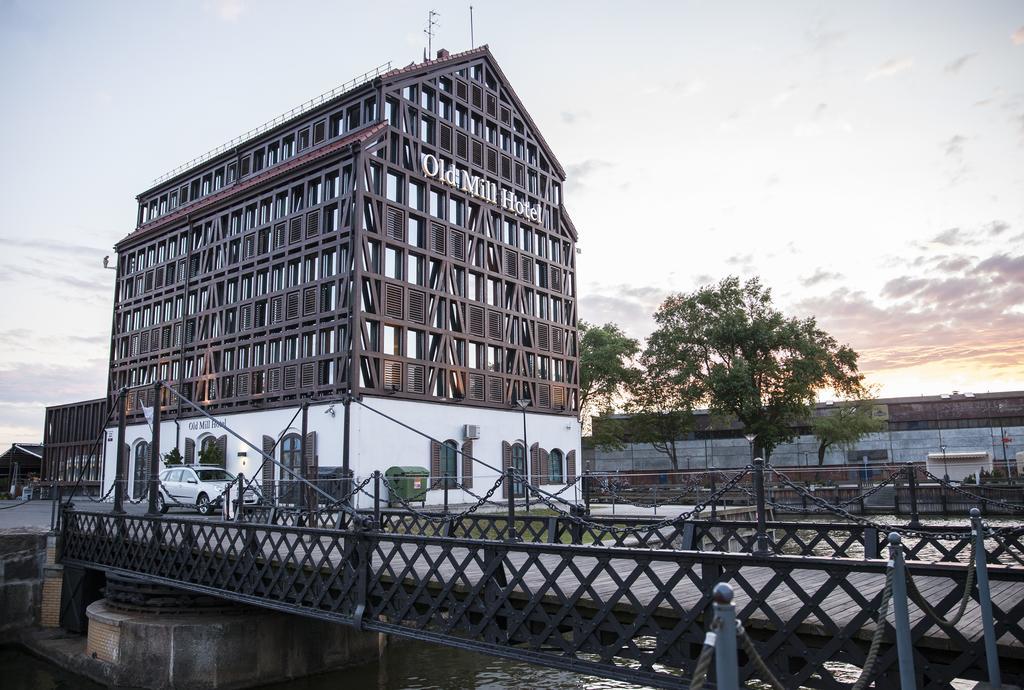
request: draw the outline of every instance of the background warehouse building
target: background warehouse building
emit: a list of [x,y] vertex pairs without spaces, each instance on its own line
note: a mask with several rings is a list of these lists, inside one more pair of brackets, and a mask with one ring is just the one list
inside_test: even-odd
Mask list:
[[[933,473],[959,479],[969,474],[978,474],[983,466],[989,471],[999,469],[1004,472],[1017,466],[1019,454],[1024,459],[1024,392],[1012,392],[975,394],[955,392],[947,395],[877,399],[873,401],[873,416],[885,422],[883,432],[866,435],[851,447],[833,446],[827,450],[824,461],[828,466],[851,465],[856,467],[894,462],[926,462]],[[706,411],[697,411],[695,429],[678,440],[677,449],[680,470],[745,466],[750,462],[750,447],[741,427],[709,416]],[[650,444],[627,442],[621,450],[587,450],[588,460],[592,469],[608,472],[661,471],[671,469],[669,457]],[[772,451],[771,463],[782,466],[818,466],[818,444],[808,421],[793,428],[795,438]],[[820,402],[813,415],[828,414],[832,405]],[[595,426],[603,423],[602,419],[594,418]],[[626,420],[623,415],[612,419]]]
[[[211,445],[219,448],[229,471],[251,474],[261,465],[258,456],[219,426],[224,423],[300,474],[342,464],[342,416],[330,402],[350,391],[372,407],[441,441],[420,437],[362,406],[351,406],[351,466],[357,477],[395,465],[420,465],[436,475],[454,475],[465,487],[492,485],[495,473],[458,458],[456,449],[498,465],[515,464],[536,483],[562,484],[575,473],[579,450],[575,230],[562,204],[564,172],[486,46],[457,55],[439,51],[436,60],[372,73],[303,107],[297,114],[181,168],[138,197],[137,229],[118,243],[109,393],[129,386],[127,443],[129,495],[142,495],[151,435],[142,407],[162,404],[161,454],[177,447],[189,464]],[[163,379],[217,419],[198,416],[170,394],[155,402],[151,383]],[[116,445],[113,431],[106,435],[103,489],[114,481]],[[296,410],[310,402],[306,438],[301,437]],[[265,463],[260,471],[264,483],[282,479],[278,468]]]

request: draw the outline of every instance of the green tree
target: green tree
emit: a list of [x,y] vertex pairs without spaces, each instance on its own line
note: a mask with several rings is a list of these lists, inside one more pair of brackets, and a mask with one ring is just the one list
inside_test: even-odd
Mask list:
[[652,369],[676,391],[685,391],[689,398],[707,405],[712,414],[730,415],[742,424],[745,432],[755,434],[755,452],[767,458],[775,447],[794,438],[795,423],[808,419],[818,391],[830,389],[845,397],[862,397],[862,376],[857,369],[857,354],[818,327],[814,318],[798,319],[785,316],[773,305],[771,291],[754,278],[743,283],[736,277],[729,277],[714,285],[701,287],[693,293],[670,295],[655,314],[656,328],[650,337],[644,359],[649,373]]
[[164,464],[168,466],[175,465],[183,465],[183,458],[178,448],[174,447],[169,452],[164,455]]
[[678,443],[694,428],[693,406],[696,399],[689,379],[671,377],[646,351],[641,359],[642,375],[634,377],[629,388],[630,398],[627,409],[630,413],[629,421],[622,430],[632,442],[649,444],[657,451],[667,456],[674,471],[679,471]]
[[858,399],[833,406],[824,413],[811,418],[813,432],[818,441],[818,465],[823,465],[826,452],[831,446],[850,447],[867,434],[883,432],[887,427],[887,422],[874,416],[874,407],[870,400]]
[[210,442],[199,453],[199,464],[204,465],[211,465],[224,466],[224,456],[219,446],[216,442]]
[[627,336],[617,325],[610,323],[600,326],[581,321],[579,325],[579,371],[580,391],[579,398],[580,420],[584,425],[588,424],[590,417],[610,412],[636,374],[632,361],[640,350],[638,341]]

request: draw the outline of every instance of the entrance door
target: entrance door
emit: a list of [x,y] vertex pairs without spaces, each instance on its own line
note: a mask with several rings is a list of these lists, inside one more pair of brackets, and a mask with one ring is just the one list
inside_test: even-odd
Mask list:
[[145,442],[141,442],[136,448],[134,459],[134,465],[132,475],[133,479],[133,483],[131,495],[134,500],[140,499],[146,493],[147,487],[149,455],[149,449],[150,445]]
[[297,477],[301,476],[301,445],[299,435],[292,434],[283,439],[281,445],[281,464],[291,472],[281,471],[280,500],[286,503],[298,504],[302,494],[300,483]]

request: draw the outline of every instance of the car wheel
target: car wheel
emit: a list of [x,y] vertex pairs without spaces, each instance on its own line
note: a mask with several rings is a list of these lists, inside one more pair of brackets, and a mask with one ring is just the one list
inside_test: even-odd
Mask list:
[[166,514],[168,510],[168,506],[166,503],[162,493],[158,493],[156,504],[158,512],[162,514]]
[[196,505],[199,513],[204,516],[209,515],[212,511],[212,507],[209,498],[205,493],[202,493],[197,496]]

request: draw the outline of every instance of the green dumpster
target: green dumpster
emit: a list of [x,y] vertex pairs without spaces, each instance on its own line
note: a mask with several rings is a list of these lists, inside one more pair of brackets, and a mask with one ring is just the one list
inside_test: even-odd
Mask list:
[[426,468],[417,466],[392,466],[384,472],[388,483],[388,505],[392,507],[402,505],[398,499],[399,495],[409,503],[418,502],[425,504],[426,493],[429,486],[429,472]]

